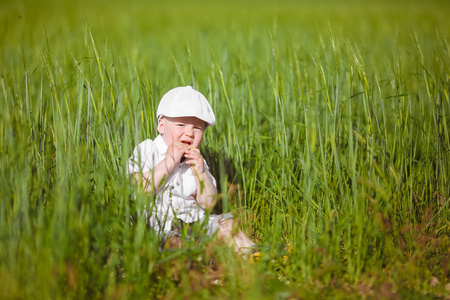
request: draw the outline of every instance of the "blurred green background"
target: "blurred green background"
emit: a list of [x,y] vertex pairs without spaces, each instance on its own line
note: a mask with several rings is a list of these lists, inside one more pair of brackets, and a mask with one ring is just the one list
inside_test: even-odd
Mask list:
[[[449,298],[449,212],[449,86],[450,74],[448,1],[164,1],[0,1],[0,297],[7,299],[128,298],[245,298],[250,299],[347,298]],[[164,92],[179,85],[193,85],[210,100],[217,117],[217,125],[207,130],[202,150],[218,182],[220,193],[219,208],[239,216],[243,230],[266,249],[259,262],[247,262],[219,243],[189,243],[182,249],[158,251],[159,238],[146,226],[141,212],[150,199],[134,191],[123,168],[134,147],[142,140],[156,137],[155,108]],[[131,227],[129,215],[137,218]],[[291,243],[290,253],[284,244]]]

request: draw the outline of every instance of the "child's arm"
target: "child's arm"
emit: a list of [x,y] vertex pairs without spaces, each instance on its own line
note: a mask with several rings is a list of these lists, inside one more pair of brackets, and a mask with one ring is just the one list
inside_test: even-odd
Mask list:
[[195,175],[197,188],[197,194],[196,198],[197,202],[202,208],[207,209],[212,209],[216,204],[217,198],[213,196],[217,194],[217,190],[210,178],[207,174],[204,169],[204,160],[201,154],[199,149],[195,148],[191,148],[186,152],[185,156],[187,159],[186,163],[190,164],[191,168]]
[[142,174],[142,179],[140,173],[134,173],[134,175],[136,182],[142,182],[145,192],[150,193],[154,192],[160,185],[162,180],[172,172],[177,163],[179,163],[189,147],[187,145],[180,142],[175,142],[169,146],[165,158],[160,162],[152,169]]

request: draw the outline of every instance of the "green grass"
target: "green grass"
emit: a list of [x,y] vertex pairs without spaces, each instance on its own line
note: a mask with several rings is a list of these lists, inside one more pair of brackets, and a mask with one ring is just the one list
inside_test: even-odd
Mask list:
[[[364,5],[358,1],[265,1],[191,2],[171,1],[166,4],[150,1],[33,1],[0,2],[0,298],[64,299],[71,298],[245,298],[249,299],[298,298],[445,298],[450,296],[449,265],[450,139],[449,135],[450,87],[449,5],[444,1],[373,1]],[[244,262],[224,246],[213,242],[187,244],[183,249],[158,251],[158,238],[145,224],[142,214],[131,227],[129,215],[138,216],[150,199],[140,195],[129,197],[135,192],[125,173],[125,164],[135,146],[144,139],[156,137],[155,109],[164,92],[176,86],[189,84],[197,88],[211,101],[218,123],[206,131],[203,152],[219,184],[221,210],[234,212],[240,219],[243,230],[257,242],[271,247],[256,264]],[[278,245],[289,242],[294,246],[286,261]]]

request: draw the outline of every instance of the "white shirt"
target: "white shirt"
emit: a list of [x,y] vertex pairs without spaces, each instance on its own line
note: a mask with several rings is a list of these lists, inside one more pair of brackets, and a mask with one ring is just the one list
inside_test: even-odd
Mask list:
[[[150,206],[150,213],[148,217],[148,223],[158,232],[162,231],[166,233],[170,231],[172,222],[176,217],[187,223],[192,223],[204,217],[205,213],[204,209],[197,204],[196,197],[197,192],[195,176],[189,165],[185,163],[178,163],[167,177],[156,193],[155,203]],[[127,174],[131,175],[135,173],[144,173],[152,169],[161,161],[165,158],[168,146],[164,142],[160,134],[154,141],[148,139],[139,144],[134,150],[132,155],[127,163]],[[216,187],[216,182],[214,178],[210,173],[205,160],[203,169]]]

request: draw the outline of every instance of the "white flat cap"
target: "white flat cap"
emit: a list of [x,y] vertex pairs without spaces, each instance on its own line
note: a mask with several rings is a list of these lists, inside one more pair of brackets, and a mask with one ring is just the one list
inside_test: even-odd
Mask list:
[[177,87],[169,91],[162,97],[157,110],[157,115],[158,121],[162,116],[171,117],[195,117],[206,122],[208,126],[213,126],[215,123],[215,115],[207,99],[199,92],[194,89],[190,86],[184,87]]

